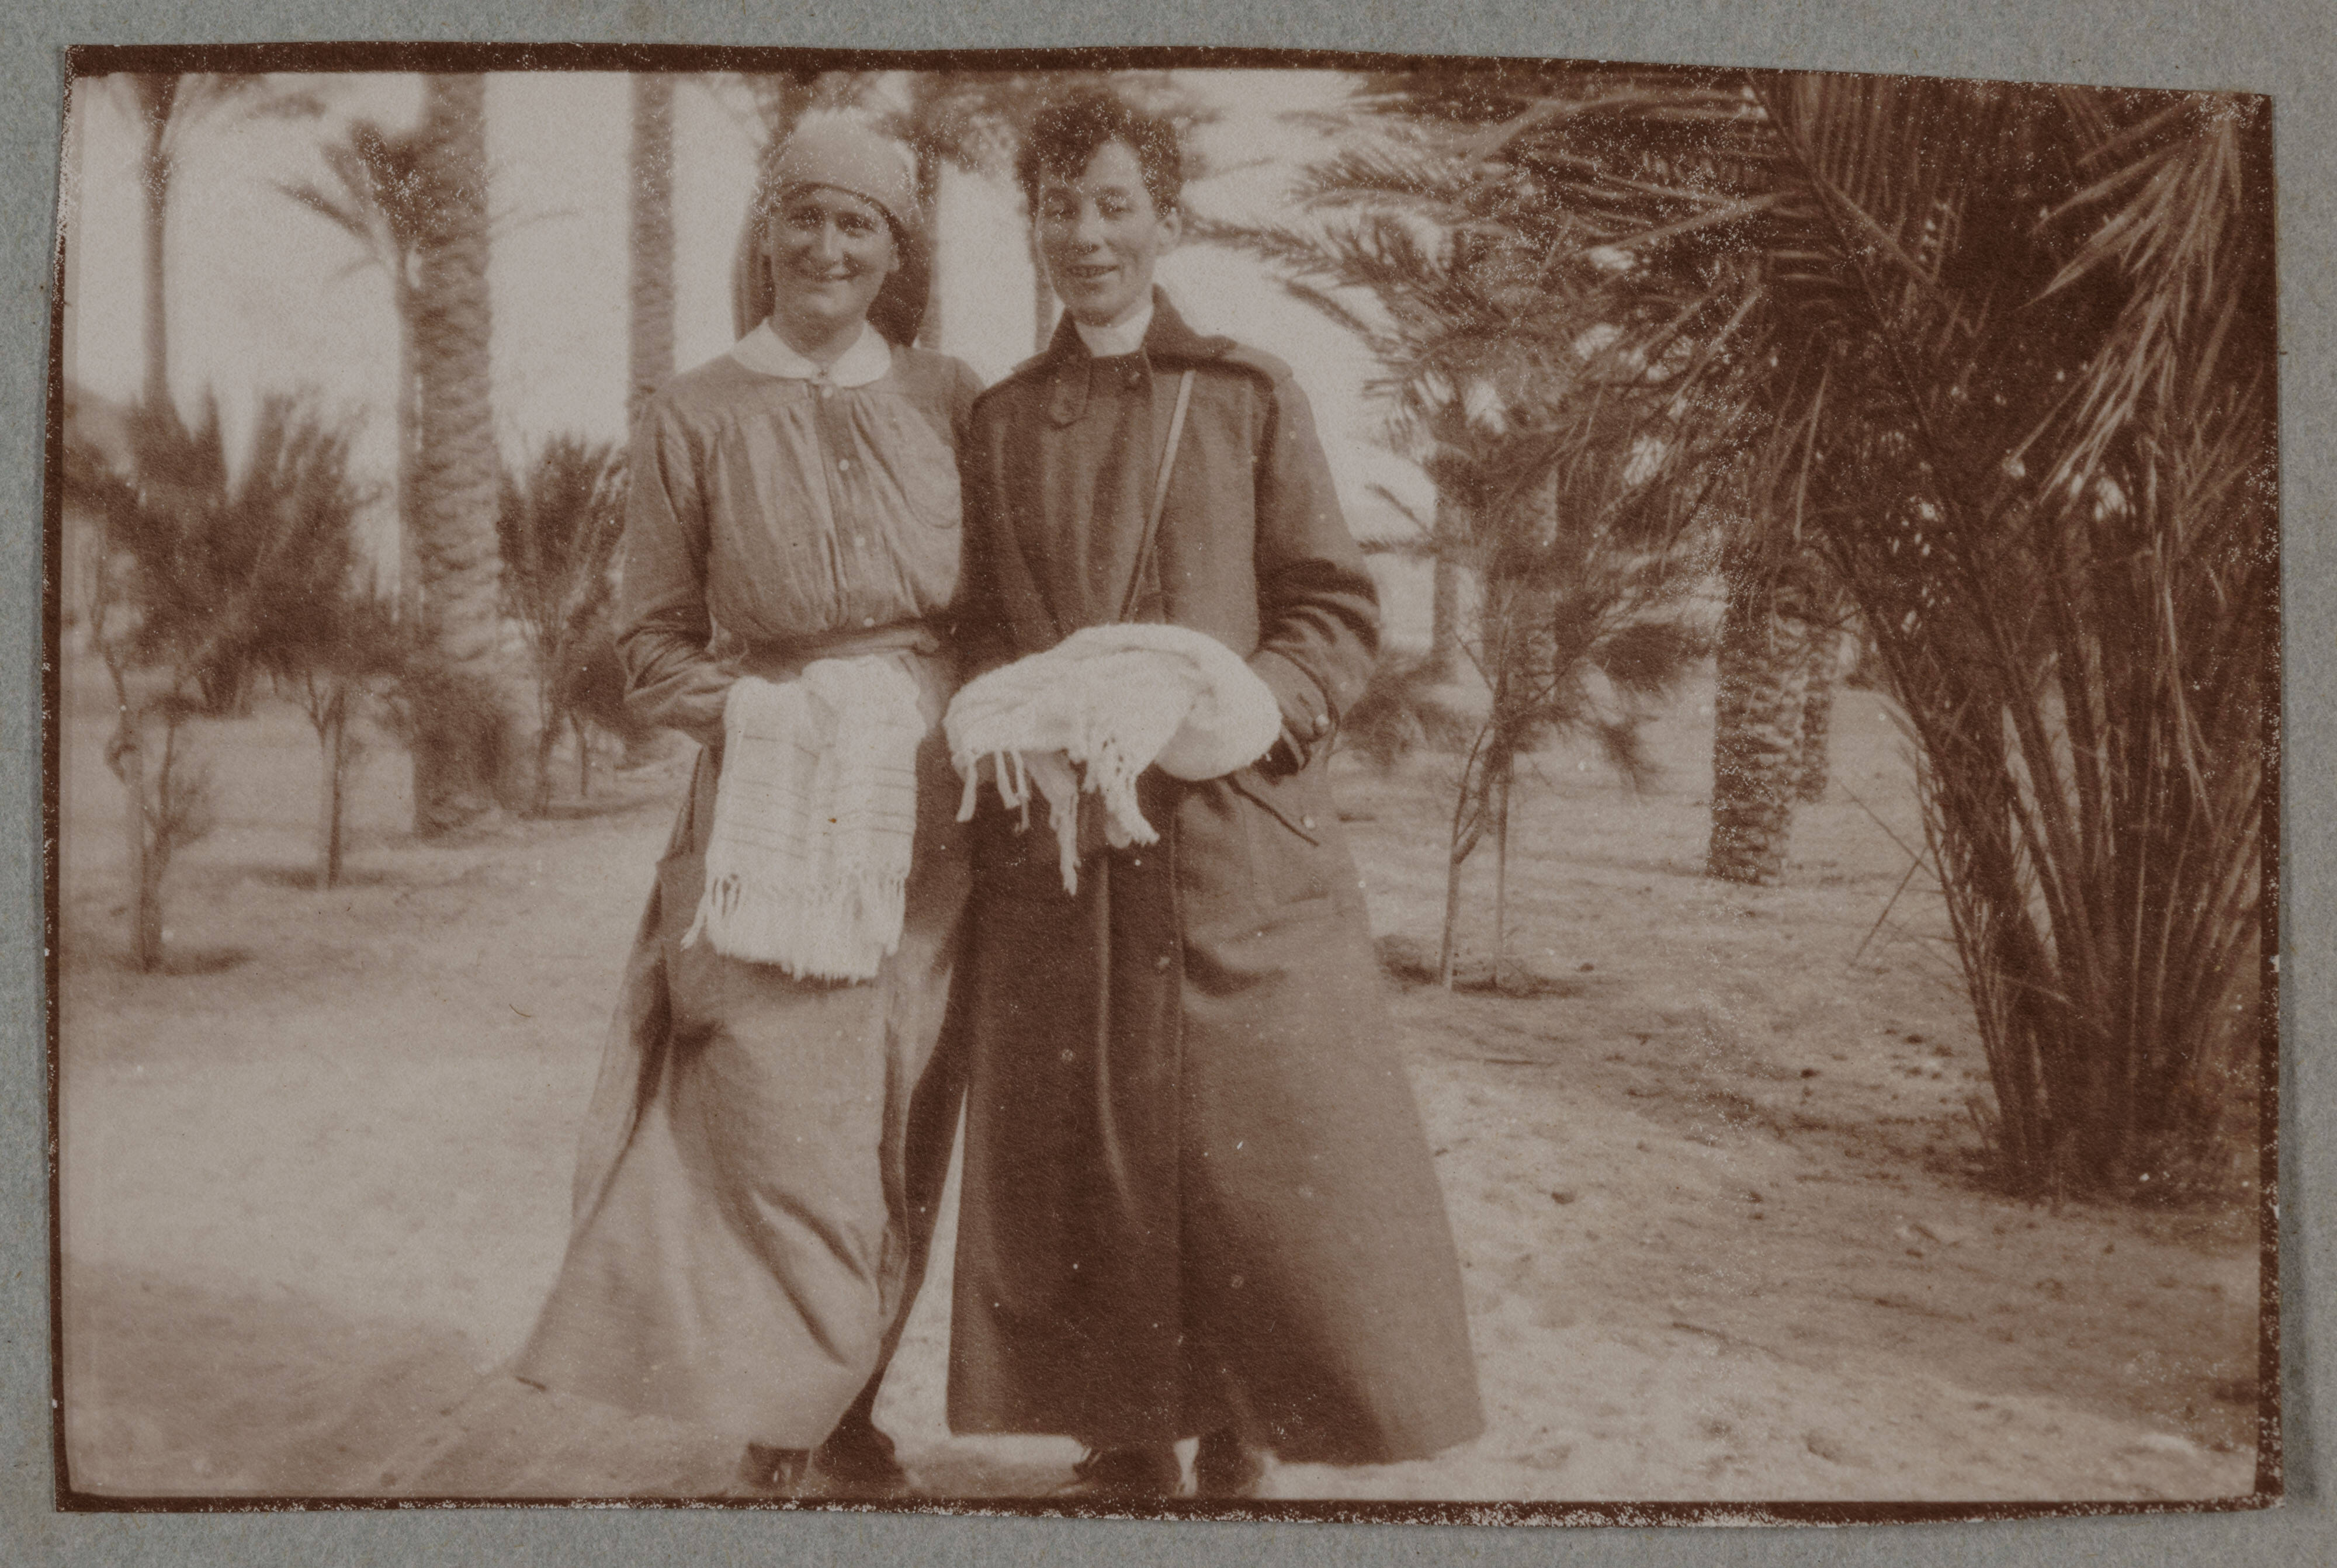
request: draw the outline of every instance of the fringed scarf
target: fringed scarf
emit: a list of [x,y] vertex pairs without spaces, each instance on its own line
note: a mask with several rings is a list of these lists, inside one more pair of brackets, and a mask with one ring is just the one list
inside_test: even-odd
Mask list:
[[869,980],[900,941],[915,821],[915,754],[925,730],[915,681],[896,656],[871,655],[813,662],[797,679],[777,684],[750,676],[735,682],[726,699],[724,752],[706,862],[704,893],[685,946],[703,936],[724,956],[779,965],[797,979]]
[[1082,629],[1055,646],[973,680],[953,700],[944,720],[953,762],[963,781],[959,820],[971,819],[983,778],[992,781],[1004,805],[1021,811],[1026,827],[1033,794],[1046,800],[1066,890],[1076,894],[1078,883],[1077,799],[1083,789],[1100,797],[1107,839],[1114,847],[1155,843],[1159,836],[1138,808],[1136,780],[1149,765],[1188,780],[1219,777],[1257,760],[1271,747],[1282,729],[1278,704],[1263,681],[1226,646],[1206,633],[1169,624],[1128,623]]

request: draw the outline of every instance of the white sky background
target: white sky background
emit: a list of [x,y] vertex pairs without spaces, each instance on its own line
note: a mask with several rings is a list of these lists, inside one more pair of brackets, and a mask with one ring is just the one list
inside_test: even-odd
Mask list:
[[[419,115],[419,79],[406,74],[308,78],[332,104],[323,123],[216,117],[195,127],[175,172],[167,250],[172,383],[182,406],[216,388],[234,448],[259,395],[306,388],[363,419],[357,462],[385,492],[376,524],[386,538],[396,339],[388,281],[340,230],[278,191],[278,181],[328,183],[314,146],[350,117],[406,127]],[[556,432],[621,439],[626,367],[629,86],[619,73],[494,74],[488,83],[494,419],[511,458]],[[1374,480],[1423,500],[1427,487],[1416,470],[1371,444],[1378,418],[1361,395],[1372,364],[1351,335],[1291,299],[1257,262],[1211,247],[1187,246],[1163,261],[1159,281],[1198,329],[1227,333],[1289,361],[1311,400],[1355,532],[1381,535],[1402,527],[1366,491]],[[87,77],[74,83],[69,156],[66,377],[85,390],[116,399],[134,397],[142,376],[142,216],[135,122],[112,83]],[[728,270],[753,176],[758,131],[742,98],[727,107],[696,78],[676,92],[677,363],[687,368],[729,346]],[[952,173],[939,201],[944,348],[992,381],[1032,350],[1032,286],[1018,196],[1006,185]],[[1275,215],[1296,170],[1320,144],[1281,114],[1338,101],[1345,80],[1334,73],[1232,71],[1179,74],[1222,114],[1197,135],[1198,151],[1220,174],[1188,187],[1188,200],[1213,215],[1238,219]]]

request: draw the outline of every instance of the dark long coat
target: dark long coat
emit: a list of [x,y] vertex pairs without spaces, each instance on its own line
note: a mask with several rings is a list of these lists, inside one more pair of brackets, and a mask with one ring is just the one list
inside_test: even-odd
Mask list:
[[1389,1038],[1359,883],[1325,783],[1326,737],[1369,674],[1378,637],[1375,590],[1341,515],[1306,403],[1282,364],[1222,338],[1197,337],[1159,297],[1141,355],[1092,360],[1067,321],[1049,349],[982,397],[962,450],[968,510],[958,637],[977,669],[1046,648],[1079,627],[1121,618],[1181,371],[1197,372],[1152,564],[1140,576],[1132,619],[1167,621],[1208,632],[1245,656],[1279,700],[1297,768],[1187,784],[1148,771],[1139,795],[1159,844],[1087,855],[1076,897],[1064,893],[1051,832],[1022,833],[988,796],[973,827],[974,889],[953,1005],[968,1051],[969,1105],[952,1337],[950,1419],[958,1431],[1067,1433],[1096,1446],[1168,1441],[1232,1423],[1287,1459],[1368,1464],[1423,1455],[1476,1435],[1482,1423],[1450,1229],[1403,1062]]

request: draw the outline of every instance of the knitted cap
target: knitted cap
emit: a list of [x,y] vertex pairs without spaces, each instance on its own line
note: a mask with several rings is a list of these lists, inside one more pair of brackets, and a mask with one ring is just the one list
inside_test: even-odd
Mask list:
[[846,191],[875,204],[888,216],[897,231],[915,231],[918,215],[914,170],[904,146],[851,118],[831,114],[806,120],[793,132],[770,169],[770,183],[780,197],[805,186],[825,186]]

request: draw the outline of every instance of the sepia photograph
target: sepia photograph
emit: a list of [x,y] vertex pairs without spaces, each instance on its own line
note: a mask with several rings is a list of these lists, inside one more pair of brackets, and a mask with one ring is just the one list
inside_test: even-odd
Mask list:
[[71,51],[63,112],[47,498],[53,1291],[58,1505],[70,1511],[576,1503],[1191,1518],[1556,1523],[1921,1520],[2268,1508],[2283,1496],[2277,1230],[2281,535],[2272,102],[2246,93],[1583,61],[1356,54],[308,45]]

